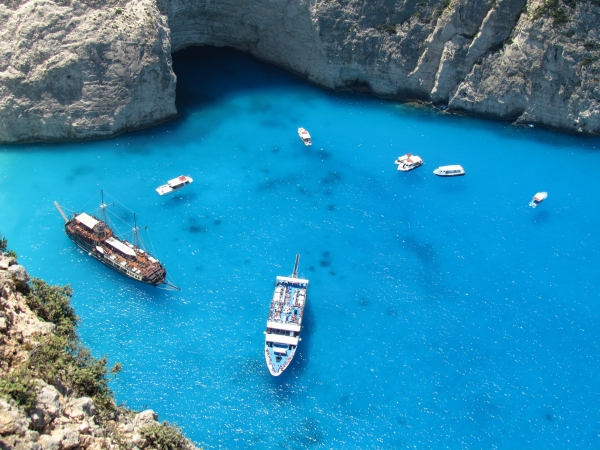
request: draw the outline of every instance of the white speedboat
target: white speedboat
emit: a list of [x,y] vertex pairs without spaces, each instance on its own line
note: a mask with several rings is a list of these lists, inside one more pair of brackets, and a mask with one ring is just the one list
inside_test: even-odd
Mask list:
[[312,145],[311,137],[307,130],[303,129],[305,128],[300,127],[299,129],[298,127],[298,132],[299,136],[302,140],[306,146],[308,146]]
[[418,156],[408,153],[405,155],[397,158],[395,162],[398,166],[397,170],[402,171],[409,171],[415,169],[423,164],[423,160]]
[[539,192],[534,195],[534,196],[529,204],[530,207],[535,208],[543,201],[548,197],[548,193],[546,192]]
[[170,180],[167,183],[156,188],[157,193],[162,196],[163,195],[169,194],[175,191],[179,190],[193,182],[193,179],[188,176],[182,175],[178,177]]
[[442,166],[434,170],[433,173],[438,176],[447,177],[458,176],[465,175],[465,171],[463,167],[459,165],[450,165],[448,166]]

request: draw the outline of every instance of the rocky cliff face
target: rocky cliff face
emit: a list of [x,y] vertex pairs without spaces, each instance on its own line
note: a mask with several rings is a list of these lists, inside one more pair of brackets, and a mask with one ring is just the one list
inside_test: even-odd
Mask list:
[[[195,446],[172,428],[158,423],[156,414],[151,410],[138,413],[114,406],[109,414],[99,412],[92,398],[75,395],[73,389],[57,379],[51,385],[40,379],[32,379],[28,388],[34,391],[34,402],[27,411],[8,396],[0,396],[0,448],[22,450],[109,449],[141,449],[164,448],[187,450],[196,450]],[[7,380],[16,373],[22,374],[36,349],[55,332],[56,324],[40,321],[27,305],[23,292],[27,289],[29,277],[24,267],[20,266],[14,258],[0,253],[0,386],[3,393],[12,393],[12,397],[18,397],[15,386],[7,387]]]
[[0,4],[0,141],[7,142],[38,140],[73,140],[108,136],[123,131],[152,125],[175,116],[175,79],[171,66],[169,31],[164,17],[158,11],[154,2],[150,0],[124,2],[110,1],[70,1],[32,0],[24,2],[17,1]]
[[449,111],[462,111],[496,118],[538,124],[585,134],[600,134],[600,76],[598,23],[600,19],[600,0],[251,0],[130,0],[118,5],[99,0],[95,3],[63,0],[67,7],[50,0],[34,0],[0,7],[0,22],[4,28],[0,54],[0,139],[4,141],[96,137],[155,123],[174,116],[174,77],[170,63],[170,52],[192,45],[232,46],[285,68],[316,83],[334,89],[367,89],[378,95],[406,100],[415,99],[447,106]]

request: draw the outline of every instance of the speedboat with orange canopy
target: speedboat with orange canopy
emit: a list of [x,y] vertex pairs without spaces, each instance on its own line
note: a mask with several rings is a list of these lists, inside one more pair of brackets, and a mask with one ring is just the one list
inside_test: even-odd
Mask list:
[[529,204],[530,207],[535,208],[543,201],[548,197],[548,193],[546,192],[539,192],[534,195],[534,196]]

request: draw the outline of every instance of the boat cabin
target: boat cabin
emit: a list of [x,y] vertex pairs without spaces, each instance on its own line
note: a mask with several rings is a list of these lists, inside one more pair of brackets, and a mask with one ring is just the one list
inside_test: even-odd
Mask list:
[[308,146],[312,145],[311,137],[307,130],[303,129],[305,128],[300,127],[299,129],[298,127],[298,132],[299,136],[302,140],[306,146]]

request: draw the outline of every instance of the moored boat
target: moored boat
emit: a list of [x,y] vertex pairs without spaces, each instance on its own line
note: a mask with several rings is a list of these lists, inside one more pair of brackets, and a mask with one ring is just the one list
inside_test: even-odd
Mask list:
[[539,192],[534,195],[534,196],[529,204],[530,207],[535,208],[543,201],[548,197],[548,193],[546,192]]
[[189,176],[182,175],[170,180],[166,184],[159,186],[156,190],[161,196],[164,195],[169,194],[186,186],[192,183],[193,179]]
[[311,137],[307,130],[303,129],[305,128],[300,127],[299,129],[298,127],[298,132],[299,136],[306,146],[308,146],[312,145]]
[[[109,226],[106,217],[102,219],[86,212],[76,213],[69,219],[55,200],[54,204],[65,221],[65,233],[79,248],[105,265],[125,276],[135,280],[155,286],[166,285],[175,289],[180,289],[166,281],[166,270],[159,260],[139,246],[143,244],[139,238],[134,212],[133,244],[118,237]],[[105,217],[105,209],[111,205],[104,204],[104,197],[102,193],[102,201],[100,207],[101,215]]]
[[407,153],[406,155],[398,157],[395,162],[398,166],[397,170],[402,171],[409,171],[417,168],[423,164],[423,160],[418,156]]
[[303,314],[306,303],[306,293],[309,280],[298,278],[297,272],[300,255],[296,255],[294,270],[290,277],[277,276],[274,294],[271,303],[269,316],[265,333],[265,356],[268,369],[273,376],[279,376],[290,364],[295,354],[300,338]]
[[442,166],[434,170],[433,173],[438,176],[446,177],[459,176],[465,175],[465,171],[463,167],[459,165],[449,165],[447,166]]

